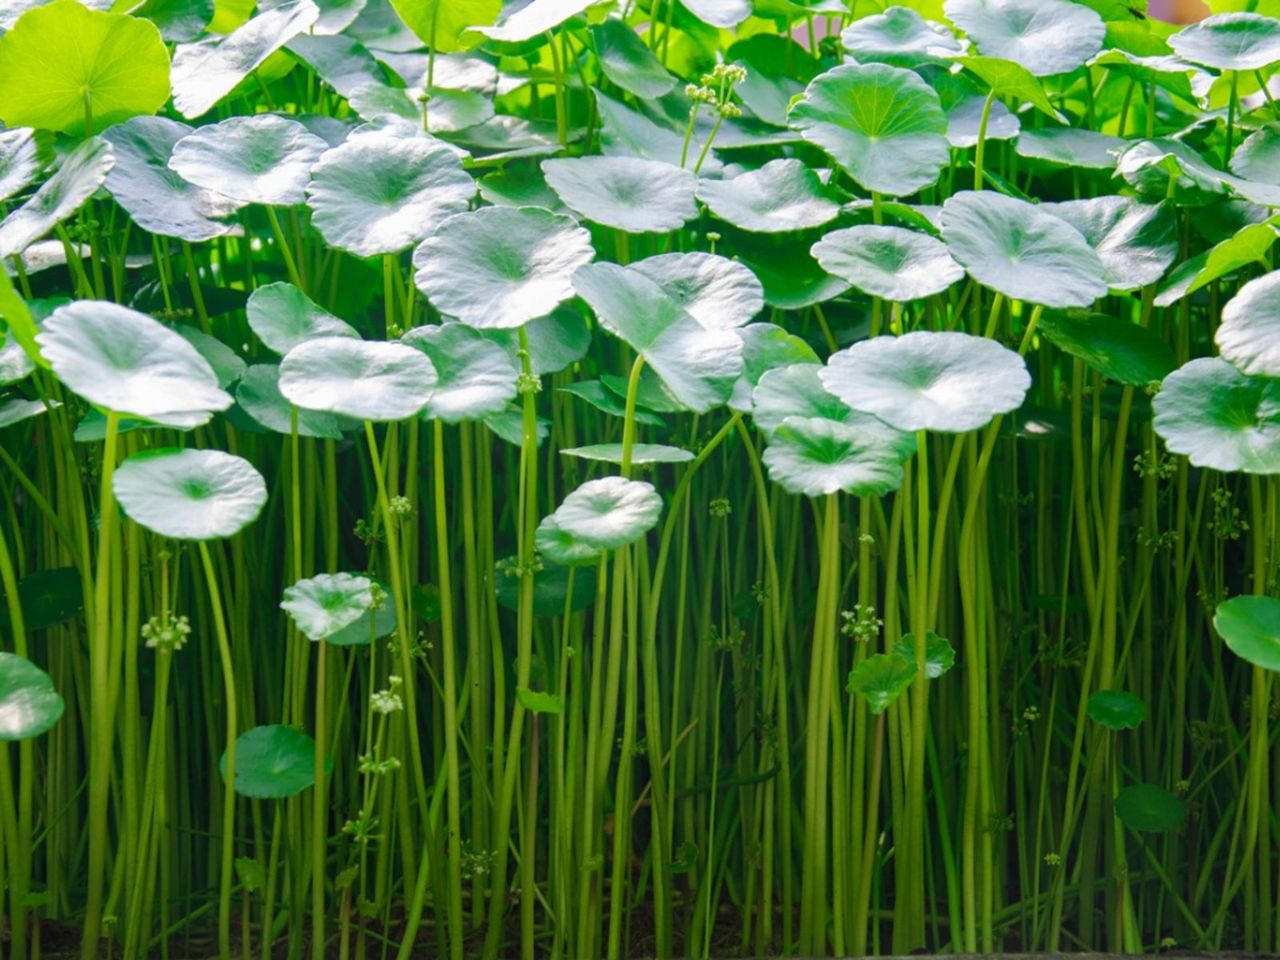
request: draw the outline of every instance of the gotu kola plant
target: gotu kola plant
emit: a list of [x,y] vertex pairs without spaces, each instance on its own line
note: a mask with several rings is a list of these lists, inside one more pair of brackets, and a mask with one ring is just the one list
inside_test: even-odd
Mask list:
[[1186,949],[1277,950],[1273,763],[1280,285],[1273,265],[1280,202],[1277,11],[1215,3],[1203,23],[1179,29],[1107,0],[953,0],[880,8],[770,0],[465,0],[96,5],[57,0],[0,11],[0,628],[1,726],[21,742],[0,752],[0,826],[12,953],[29,954],[48,924],[76,927],[84,955],[160,956],[202,936],[220,953],[582,956]]

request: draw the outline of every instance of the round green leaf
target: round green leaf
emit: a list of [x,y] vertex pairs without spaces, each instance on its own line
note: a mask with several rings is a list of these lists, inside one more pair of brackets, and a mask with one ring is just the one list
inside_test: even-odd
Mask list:
[[6,335],[3,344],[0,348],[0,386],[19,382],[31,374],[35,368],[35,364],[19,341],[11,335]]
[[247,369],[247,365],[236,352],[216,338],[188,325],[181,325],[176,328],[176,332],[191,344],[206,360],[214,371],[220,388],[226,390],[236,382]]
[[102,137],[111,144],[115,162],[105,180],[105,187],[136,224],[150,233],[195,242],[200,242],[230,233],[235,225],[224,220],[241,205],[224,196],[194,185],[168,167],[174,145],[193,131],[189,126],[165,117],[134,117],[106,131]]
[[1167,376],[1152,403],[1154,415],[1153,426],[1171,452],[1185,454],[1193,465],[1231,472],[1262,474],[1280,473],[1280,380],[1248,376],[1227,361],[1217,358],[1201,358],[1192,360]]
[[356,128],[343,144],[324,153],[312,169],[307,192],[314,225],[329,244],[361,258],[400,252],[427,237],[445,218],[464,212],[477,187],[451,148],[402,122],[378,122]]
[[1215,340],[1222,356],[1246,374],[1280,378],[1280,271],[1275,271],[1249,281],[1223,307],[1221,323],[1215,332]]
[[[551,562],[549,554],[541,569],[534,574],[533,609],[536,616],[557,617],[584,609],[594,603],[596,592],[597,572],[594,566],[573,567]],[[513,612],[519,609],[519,591],[520,579],[508,571],[515,558],[499,562],[494,586],[498,603]]]
[[1047,312],[1041,318],[1040,331],[1059,348],[1116,382],[1132,386],[1143,387],[1162,380],[1176,367],[1176,359],[1170,346],[1158,335],[1125,319],[1105,314],[1073,310]]
[[[334,646],[354,646],[369,645],[371,641],[389,636],[396,631],[397,623],[396,606],[388,588],[385,584],[376,583],[384,595],[376,608],[368,609],[356,620],[328,637],[326,642]],[[418,593],[421,588],[414,588],[415,598]],[[415,613],[419,610],[415,599]]]
[[454,52],[473,45],[480,40],[479,36],[468,32],[472,26],[492,23],[503,9],[502,0],[391,0],[391,4],[399,18],[425,43],[430,43],[434,49],[444,52]]
[[600,325],[632,346],[661,379],[672,396],[687,408],[702,413],[727,400],[742,369],[742,341],[733,330],[706,329],[647,276],[637,270],[610,263],[596,263],[580,268],[573,276],[574,288],[595,312]]
[[[931,631],[927,631],[924,666],[926,677],[931,680],[940,678],[955,665],[955,650],[950,641]],[[916,664],[918,668],[915,634],[907,633],[895,644],[892,652],[902,658]]]
[[1102,261],[1077,230],[1064,221],[1027,202],[989,191],[957,193],[945,202],[941,216],[943,237],[953,257],[979,282],[1010,298],[1053,307],[1086,306],[1108,293]]
[[1280,671],[1280,599],[1260,596],[1237,596],[1219,604],[1214,615],[1213,626],[1232,652],[1249,663],[1267,670]]
[[167,448],[138,453],[124,461],[113,475],[113,491],[124,512],[138,524],[161,536],[181,540],[209,540],[233,536],[257,518],[268,498],[264,479],[247,460],[221,451]]
[[859,290],[886,300],[902,302],[920,299],[940,293],[964,276],[964,271],[952,258],[942,242],[926,234],[892,226],[860,225],[829,233],[811,248],[811,253],[827,272],[846,280]]
[[[1257,130],[1244,140],[1232,155],[1230,166],[1233,173],[1240,177],[1263,183],[1280,184],[1280,126],[1270,125]],[[4,190],[0,190],[1,197]]]
[[[982,95],[965,96],[947,108],[948,127],[947,138],[951,146],[963,149],[974,147],[982,136],[988,141],[1012,139],[1019,134],[1021,127],[1020,119],[999,100],[993,100],[989,111],[986,106],[986,97]],[[987,114],[985,133],[983,129],[982,117],[985,110]]]
[[536,531],[535,540],[536,549],[542,557],[562,566],[585,566],[597,564],[603,552],[601,548],[589,544],[561,529],[554,513],[542,519]]
[[284,356],[301,343],[322,337],[338,337],[359,338],[359,334],[348,324],[317,305],[295,286],[286,282],[278,282],[260,286],[250,294],[245,307],[249,326],[262,342],[275,353]]
[[635,262],[630,267],[648,278],[707,330],[720,330],[744,326],[763,309],[763,288],[753,272],[743,264],[708,252],[660,254]]
[[51,677],[27,659],[12,653],[0,652],[0,741],[18,741],[31,739],[44,733],[54,726],[63,714],[65,707],[63,699],[54,689]]
[[[93,137],[86,140],[64,157],[56,172],[20,207],[9,214],[0,224],[0,261],[20,252],[78,210],[103,185],[115,160],[110,145],[103,138]],[[62,0],[73,5],[76,0]]]
[[1090,7],[1065,0],[947,0],[944,7],[948,19],[966,33],[983,55],[1000,58],[1018,63],[1037,77],[1070,72],[1078,68],[1101,50],[1106,30],[1102,18]]
[[878,653],[867,657],[850,672],[847,683],[848,692],[864,697],[873,714],[880,714],[911,686],[918,669],[915,661],[906,659],[894,653]]
[[861,429],[858,425],[821,418],[787,417],[773,432],[762,458],[771,479],[792,493],[813,497],[843,492],[858,496],[881,495],[898,488],[904,479],[902,464],[893,445],[883,440],[883,431]]
[[6,200],[28,186],[46,166],[52,155],[50,138],[30,128],[0,129],[0,201]]
[[[315,742],[310,736],[285,725],[265,725],[253,728],[238,736],[235,743],[235,791],[243,796],[262,799],[282,799],[296,795],[314,785],[315,763]],[[225,781],[226,769],[226,753],[220,759],[219,770]],[[326,758],[326,773],[333,763]]]
[[854,409],[874,415],[897,429],[912,432],[923,430],[962,433],[982,427],[998,416],[1020,408],[1031,381],[1022,357],[993,340],[956,332],[915,331],[898,337],[881,337],[865,340],[833,355],[819,375],[825,388]]
[[300,631],[313,641],[325,640],[357,621],[371,609],[373,600],[373,582],[366,577],[347,573],[321,574],[301,580],[285,589],[280,607],[288,613]]
[[1127,147],[1128,140],[1082,128],[1061,127],[1021,128],[1014,148],[1019,156],[1075,169],[1111,170],[1116,167],[1117,155]]
[[[83,583],[76,567],[61,567],[52,569],[34,571],[21,579],[18,584],[18,592],[24,625],[27,631],[43,629],[63,623],[77,616],[84,607]],[[0,625],[9,630],[10,622],[7,607],[0,611]]]
[[880,62],[902,67],[944,63],[963,52],[961,45],[945,26],[925,19],[913,9],[901,6],[891,6],[880,13],[857,20],[843,30],[841,38],[845,51],[858,63]]
[[773,324],[765,323],[753,323],[736,331],[743,342],[743,372],[735,384],[728,404],[732,409],[746,413],[752,410],[752,392],[766,373],[773,369],[794,364],[817,366],[820,362],[813,348],[804,340]]
[[614,476],[588,481],[569,494],[553,514],[560,529],[588,546],[604,549],[616,549],[636,541],[655,526],[662,509],[662,498],[650,483]]
[[849,290],[848,282],[827,273],[810,254],[811,241],[805,239],[800,241],[758,250],[743,257],[763,285],[766,304],[785,310],[798,310],[834,299]]
[[212,35],[193,43],[179,44],[174,53],[171,75],[174,105],[185,118],[191,119],[202,116],[293,38],[311,28],[319,17],[319,10],[313,0],[287,0],[247,20],[227,35]]
[[1135,729],[1142,723],[1146,714],[1146,706],[1140,698],[1126,691],[1112,690],[1099,690],[1090,696],[1087,703],[1087,713],[1093,721],[1111,730]]
[[159,30],[149,21],[122,14],[92,10],[72,0],[59,0],[26,12],[0,40],[0,120],[10,127],[27,126],[78,134],[99,130],[138,114],[154,114],[169,97],[169,56]]
[[1187,61],[1220,70],[1247,71],[1260,70],[1280,61],[1280,20],[1250,12],[1233,12],[1210,16],[1181,30],[1169,37],[1169,44],[1177,55]]
[[278,385],[281,393],[295,406],[373,422],[398,421],[417,415],[426,407],[437,380],[435,368],[425,353],[404,344],[391,342],[372,342],[341,337],[323,337],[305,342],[291,350],[281,363]]
[[1180,800],[1166,789],[1153,784],[1136,784],[1124,788],[1117,795],[1115,801],[1115,814],[1124,825],[1136,831],[1161,833],[1173,830],[1181,826],[1186,818],[1186,807]]
[[516,328],[551,311],[574,294],[570,276],[595,256],[589,232],[569,217],[534,207],[487,207],[446,219],[414,252],[415,282],[440,311],[474,327]]
[[187,340],[149,317],[116,304],[99,301],[79,301],[59,307],[45,322],[37,339],[44,357],[62,382],[85,399],[105,409],[176,426],[194,426],[208,421],[210,414],[230,407],[232,398],[221,389],[212,367]]
[[568,207],[589,221],[631,233],[663,233],[678,229],[698,214],[694,196],[698,180],[691,172],[663,162],[622,156],[545,159],[540,166],[547,183]]
[[821,367],[819,363],[800,362],[769,370],[760,377],[752,395],[752,416],[756,427],[767,434],[771,434],[789,417],[826,419],[844,423],[854,414],[844,402],[826,390],[819,377]]
[[422,351],[429,357],[438,375],[438,380],[422,415],[429,419],[437,419],[450,423],[479,419],[502,410],[516,397],[518,372],[506,350],[465,324],[450,323],[439,326],[422,326],[407,332],[400,341]]
[[827,71],[813,80],[790,110],[790,121],[806,140],[821,147],[867,191],[896,196],[914,193],[935,182],[951,155],[946,135],[947,119],[936,93],[915,72],[882,64],[846,65]]
[[[285,435],[292,435],[294,423],[294,407],[279,391],[279,366],[272,364],[259,364],[248,367],[241,376],[236,391],[236,402],[253,421],[268,430]],[[296,417],[297,434],[301,436],[337,440],[342,438],[345,420],[332,414],[297,408]]]
[[808,229],[828,223],[839,214],[840,208],[816,174],[797,158],[771,160],[761,168],[724,180],[703,179],[699,181],[697,196],[715,216],[741,229],[753,232],[770,233]]
[[1087,199],[1042,205],[1041,209],[1064,220],[1078,231],[1098,255],[1105,269],[1107,285],[1116,290],[1133,290],[1155,283],[1172,266],[1178,255],[1177,223],[1171,204],[1145,204],[1132,197],[1102,196]]
[[[661,463],[682,463],[692,461],[695,457],[691,451],[667,445],[646,443],[634,443],[631,452],[631,463],[635,465],[649,465]],[[621,464],[623,460],[623,445],[619,443],[601,443],[559,450],[561,454],[593,461]]]
[[312,166],[329,147],[325,141],[311,133],[300,122],[271,114],[233,117],[198,129],[175,144],[169,166],[187,181],[206,190],[246,203],[285,206],[302,204]]

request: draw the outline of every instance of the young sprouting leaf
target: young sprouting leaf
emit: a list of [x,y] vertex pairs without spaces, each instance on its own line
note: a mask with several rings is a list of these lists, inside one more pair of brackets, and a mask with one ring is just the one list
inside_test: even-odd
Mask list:
[[1169,37],[1169,44],[1178,56],[1189,62],[1224,71],[1245,71],[1260,70],[1280,61],[1280,19],[1251,12],[1231,12],[1210,16],[1186,27]]
[[1072,72],[1101,50],[1106,28],[1101,17],[1089,7],[1066,0],[947,0],[944,6],[948,19],[967,34],[982,54],[1015,62],[1038,77]]
[[[257,364],[247,368],[240,378],[235,395],[237,404],[255,423],[268,430],[289,436],[294,430],[294,407],[279,391],[279,367],[274,364]],[[329,413],[296,408],[296,428],[299,436],[338,440],[342,438],[344,429],[350,422]]]
[[312,169],[307,192],[314,225],[329,244],[361,258],[399,252],[426,238],[446,218],[464,212],[477,187],[451,148],[403,121],[380,120],[355,129],[343,144],[324,153]]
[[423,351],[430,359],[439,377],[422,416],[428,419],[438,419],[450,424],[479,419],[502,410],[516,398],[518,371],[505,349],[461,322],[419,327],[406,333],[400,341]]
[[0,40],[0,121],[11,127],[27,126],[80,135],[103,129],[137,114],[155,114],[169,97],[169,56],[158,28],[149,21],[124,14],[91,9],[72,0],[61,0],[28,10]]
[[632,346],[657,373],[673,397],[689,409],[702,413],[726,401],[742,369],[742,340],[731,330],[707,330],[654,282],[639,271],[609,263],[596,263],[578,269],[572,280],[579,295],[594,309],[600,325]]
[[632,263],[629,267],[649,278],[669,297],[707,330],[720,330],[743,327],[763,309],[763,288],[753,272],[741,263],[710,253],[692,252],[662,254]]
[[234,865],[235,876],[248,894],[252,894],[262,889],[266,883],[266,870],[258,860],[244,856],[235,858]]
[[267,500],[266,484],[258,472],[246,459],[216,450],[160,448],[136,454],[123,462],[113,475],[113,492],[125,514],[141,526],[161,536],[174,539],[203,541],[233,536],[257,518]]
[[1115,814],[1124,825],[1135,831],[1164,833],[1180,827],[1186,819],[1186,808],[1182,801],[1169,791],[1157,785],[1144,783],[1127,786],[1117,794],[1115,801]]
[[911,194],[935,182],[950,156],[946,135],[947,119],[936,93],[915,72],[882,64],[857,65],[846,64],[825,72],[812,81],[790,111],[790,123],[801,132],[804,139],[823,148],[865,190],[892,196]]
[[[993,56],[969,56],[958,59],[961,64],[985,83],[997,97],[1005,97],[1030,104],[1046,115],[1065,124],[1066,118],[1051,102],[1040,79],[1025,67],[1011,60]],[[1052,134],[1058,132],[1060,128],[1049,127],[1027,132]]]
[[534,207],[487,207],[447,219],[414,251],[415,282],[439,311],[474,327],[514,328],[552,312],[560,303],[573,296],[572,274],[595,257],[589,232],[570,217]]
[[560,158],[543,161],[541,167],[547,183],[568,207],[587,220],[630,233],[663,233],[678,229],[697,215],[695,193],[697,178],[688,170],[664,162],[621,156],[592,156],[575,158]]
[[586,482],[569,494],[553,514],[560,529],[589,546],[604,549],[616,549],[638,540],[656,524],[662,509],[662,498],[650,483],[612,476]]
[[811,253],[826,271],[847,281],[854,287],[873,296],[892,301],[902,302],[921,299],[940,293],[963,277],[965,272],[952,258],[942,242],[926,234],[897,227],[864,224],[828,233],[811,248]]
[[746,231],[762,233],[776,233],[808,229],[826,224],[839,214],[840,206],[816,174],[798,158],[773,159],[758,169],[727,179],[701,179],[698,184],[697,197],[718,218]]
[[859,496],[882,495],[900,487],[904,477],[902,462],[894,442],[885,438],[886,431],[875,427],[865,428],[862,421],[842,422],[829,419],[791,416],[774,429],[762,457],[771,479],[792,493],[813,497],[843,492]]
[[213,35],[193,43],[179,44],[174,53],[171,75],[174,107],[187,119],[194,119],[206,113],[295,36],[305,32],[317,22],[320,10],[312,0],[287,0],[247,20],[225,36]]
[[391,0],[391,5],[398,16],[422,42],[443,53],[455,52],[473,46],[483,38],[469,31],[470,27],[493,23],[503,8],[502,0]]
[[503,43],[522,43],[551,32],[572,18],[582,13],[597,0],[532,0],[490,26],[473,26],[472,31],[483,35],[489,39]]
[[1087,703],[1087,712],[1090,719],[1102,726],[1114,731],[1137,728],[1145,718],[1146,706],[1140,698],[1126,691],[1114,690],[1098,690],[1090,696]]
[[1280,271],[1274,271],[1245,283],[1222,309],[1221,322],[1213,335],[1222,357],[1230,361],[1243,372],[1250,375],[1280,378]]
[[842,31],[841,40],[845,51],[858,63],[878,62],[908,68],[929,64],[944,64],[963,52],[962,46],[946,26],[923,18],[917,11],[908,7],[894,5],[879,13],[857,19]]
[[637,33],[620,19],[609,18],[591,31],[598,61],[604,76],[619,87],[640,98],[656,98],[668,93],[675,85],[676,79],[670,74]]
[[[939,678],[948,672],[955,664],[955,650],[950,641],[931,631],[926,631],[926,641],[924,666],[926,677],[931,680]],[[908,632],[895,644],[892,652],[918,666],[915,635]]]
[[1125,319],[1106,314],[1075,310],[1047,312],[1042,316],[1039,329],[1050,342],[1110,379],[1129,386],[1144,387],[1153,382],[1158,382],[1175,369],[1176,361],[1172,348],[1157,334]]
[[1220,603],[1215,612],[1213,622],[1215,630],[1234,654],[1255,666],[1272,671],[1280,671],[1280,600],[1262,596],[1237,596]]
[[63,699],[55,690],[49,675],[25,658],[9,652],[0,652],[0,742],[29,740],[46,732],[56,724],[66,708]]
[[238,116],[199,128],[174,145],[169,167],[190,183],[209,191],[245,203],[286,206],[302,204],[312,167],[328,147],[326,142],[295,120],[272,114],[255,114],[248,116]]
[[356,622],[371,609],[373,600],[373,582],[366,577],[347,573],[321,574],[299,581],[285,589],[280,607],[288,613],[300,631],[312,641],[323,641]]
[[824,387],[854,409],[874,415],[899,430],[914,432],[924,430],[961,433],[983,427],[995,417],[1020,408],[1031,381],[1022,357],[993,340],[956,332],[915,331],[898,337],[884,336],[862,341],[832,356],[819,374]]
[[894,653],[878,653],[867,657],[850,672],[847,683],[848,692],[864,697],[872,713],[877,715],[882,713],[909,688],[914,679],[918,669],[914,659],[908,660]]
[[[315,741],[308,735],[286,725],[264,725],[255,727],[238,736],[235,743],[235,791],[243,796],[262,799],[282,799],[296,795],[315,784]],[[219,772],[226,779],[226,756],[224,752],[219,763]],[[325,764],[326,773],[332,769],[332,760],[326,757]]]
[[1222,471],[1261,474],[1280,473],[1280,380],[1249,376],[1221,358],[1201,358],[1192,360],[1167,376],[1153,402],[1153,426],[1171,452],[1185,454],[1193,465]]
[[49,162],[52,156],[50,137],[28,128],[0,129],[0,201],[7,200],[32,183]]
[[[0,261],[20,252],[77,211],[103,184],[114,163],[114,158],[110,145],[102,138],[90,137],[65,156],[55,173],[20,207],[10,213],[0,223]],[[74,0],[61,0],[75,6]]]
[[1061,218],[1077,229],[1098,255],[1106,271],[1106,281],[1113,290],[1133,290],[1155,283],[1173,265],[1178,255],[1177,222],[1172,205],[1164,203],[1147,204],[1130,197],[1102,196],[1086,199],[1041,205],[1041,209]]
[[71,390],[104,409],[175,426],[194,426],[207,422],[211,414],[229,407],[233,399],[218,386],[217,376],[207,361],[181,336],[147,316],[116,304],[100,301],[79,301],[59,307],[45,322],[36,339],[46,360],[60,380]]
[[359,338],[357,331],[348,324],[317,305],[295,286],[286,282],[275,282],[258,287],[249,296],[245,308],[250,328],[269,349],[283,357],[302,342],[323,337],[338,337]]
[[235,225],[226,219],[242,205],[227,197],[189,182],[168,167],[174,145],[192,132],[192,127],[167,118],[146,116],[133,118],[106,131],[102,136],[111,146],[115,161],[103,185],[137,225],[149,233],[195,242],[200,242],[230,233]]
[[1107,293],[1105,269],[1099,257],[1074,227],[1027,202],[990,191],[960,191],[945,202],[941,216],[943,237],[951,254],[975,280],[1013,299],[1055,307],[1086,306]]
[[561,697],[553,693],[544,691],[534,691],[525,687],[519,687],[516,692],[517,700],[524,709],[532,713],[557,715],[563,712],[563,701]]
[[[636,443],[631,448],[631,464],[636,465],[649,465],[661,463],[684,463],[694,459],[694,453],[685,449],[662,444]],[[560,449],[560,454],[593,461],[619,464],[623,463],[623,445],[619,443],[601,443],[577,447]]]
[[434,366],[424,352],[404,344],[393,342],[376,342],[329,336],[306,341],[290,351],[280,365],[278,385],[281,393],[295,406],[371,422],[388,422],[402,420],[417,415],[426,407],[438,378]]

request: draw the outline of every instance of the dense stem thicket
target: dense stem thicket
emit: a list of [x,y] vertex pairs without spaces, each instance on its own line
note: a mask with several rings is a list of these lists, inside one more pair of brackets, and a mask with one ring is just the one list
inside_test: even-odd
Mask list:
[[1106,0],[964,0],[875,10],[850,3],[534,2],[503,16],[498,0],[382,0],[199,10],[144,3],[129,16],[61,0],[0,22],[0,540],[0,893],[6,954],[27,958],[61,928],[80,931],[83,956],[583,957],[1280,948],[1275,671],[1280,663],[1280,272],[1272,272],[1280,194],[1280,21],[1259,12],[1222,14],[1179,32]]

